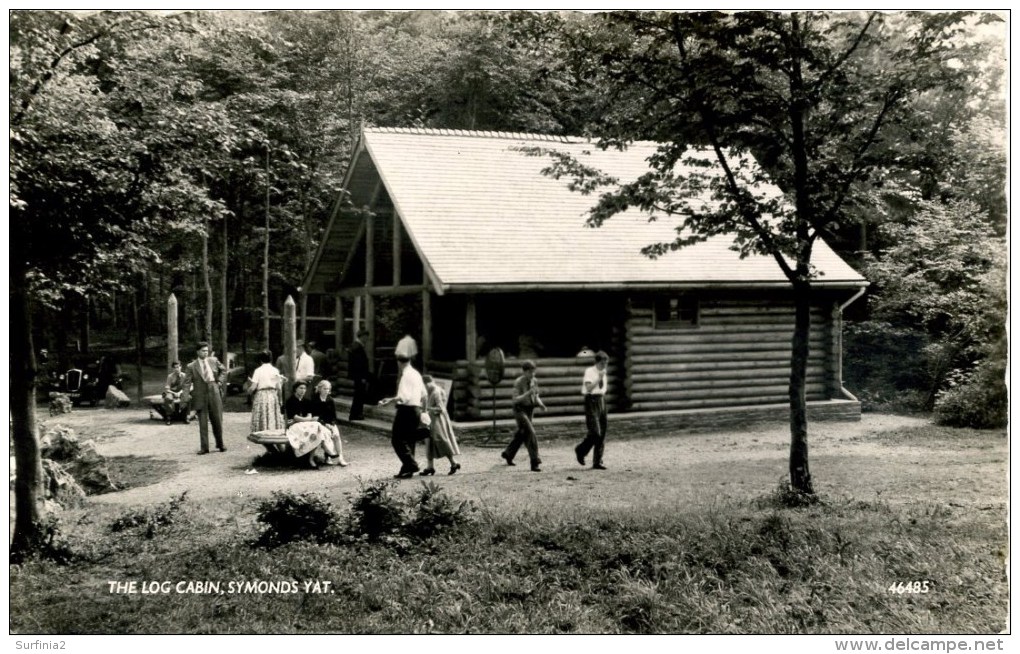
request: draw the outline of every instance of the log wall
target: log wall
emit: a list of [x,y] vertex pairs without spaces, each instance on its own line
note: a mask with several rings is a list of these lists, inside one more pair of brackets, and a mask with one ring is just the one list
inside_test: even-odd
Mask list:
[[[701,300],[698,325],[684,328],[658,329],[654,326],[651,301],[633,299],[624,322],[615,331],[610,354],[608,402],[610,412],[692,409],[788,403],[790,351],[794,322],[793,301],[746,298]],[[831,301],[820,300],[811,313],[810,351],[807,375],[807,400],[816,401],[841,397],[839,374],[839,315]],[[491,421],[494,392],[485,375],[485,359],[472,360],[428,361],[426,368],[431,375],[453,380],[449,410],[456,421]],[[559,358],[535,358],[539,384],[548,412],[537,411],[536,416],[560,416],[584,414],[580,387],[584,369],[592,363],[571,357]],[[521,371],[521,359],[507,358],[504,378],[495,390],[495,418],[512,419],[512,384]],[[345,396],[351,393],[344,356],[338,371],[340,391]]]
[[[471,364],[465,359],[452,362],[430,362],[428,367],[432,376],[453,379],[450,408],[451,416],[458,421],[491,420],[493,416],[493,388],[485,376],[485,359],[478,359]],[[536,416],[583,415],[583,402],[581,388],[584,371],[591,364],[575,358],[534,358],[537,365],[536,377],[543,402],[549,407],[547,411],[536,410]],[[513,418],[512,403],[513,383],[521,373],[521,359],[507,358],[504,378],[495,389],[495,415],[497,419]],[[620,365],[611,361],[608,370],[607,403],[610,411],[620,410],[621,372]]]
[[[652,305],[633,302],[626,323],[626,372],[623,386],[631,409],[636,411],[703,408],[788,402],[789,367],[794,320],[793,302],[747,299],[743,300],[701,300],[698,326],[657,330],[653,325]],[[812,309],[807,383],[807,400],[821,400],[830,398],[833,386],[832,308],[820,306]]]

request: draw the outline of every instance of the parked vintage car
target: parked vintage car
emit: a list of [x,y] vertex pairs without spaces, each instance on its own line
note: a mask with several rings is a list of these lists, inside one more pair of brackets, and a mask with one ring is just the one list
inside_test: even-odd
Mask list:
[[[112,385],[123,391],[124,378],[117,365],[99,360],[81,364],[58,374],[55,380],[51,378],[50,383],[55,386],[52,391],[67,395],[75,406],[87,403],[95,407],[105,396],[108,385]],[[101,383],[101,378],[105,378],[105,383]]]

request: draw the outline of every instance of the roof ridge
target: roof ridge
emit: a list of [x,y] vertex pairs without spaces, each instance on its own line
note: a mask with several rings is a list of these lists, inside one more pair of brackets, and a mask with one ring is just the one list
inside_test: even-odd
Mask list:
[[378,126],[364,128],[365,132],[401,134],[408,134],[432,136],[478,137],[503,139],[544,141],[566,143],[590,140],[582,137],[519,132],[513,132],[482,130],[472,130],[437,128],[405,127],[389,127]]

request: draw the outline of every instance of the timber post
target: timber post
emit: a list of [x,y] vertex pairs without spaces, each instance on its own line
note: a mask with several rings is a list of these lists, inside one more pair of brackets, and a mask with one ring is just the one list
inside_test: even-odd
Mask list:
[[368,357],[370,370],[375,370],[375,348],[376,344],[375,323],[375,313],[374,298],[369,289],[374,285],[375,260],[374,241],[374,216],[370,211],[365,218],[365,279],[364,312],[366,327],[368,334],[367,342],[365,343]]
[[343,345],[344,341],[343,337],[344,319],[343,297],[337,293],[335,296],[335,309],[334,332],[334,345],[338,355],[343,349]]
[[432,327],[431,296],[429,291],[426,287],[422,292],[421,296],[422,306],[422,347],[421,351],[422,359],[422,372],[427,372],[429,363],[432,357]]
[[296,305],[292,297],[288,295],[283,307],[283,345],[284,350],[286,371],[283,371],[288,380],[288,391],[293,388],[293,384],[296,377],[296,359],[295,355],[297,342],[296,341]]
[[167,301],[167,372],[171,370],[174,362],[178,360],[178,306],[176,296],[171,292]]
[[476,304],[474,295],[467,296],[467,303],[465,313],[465,332],[466,336],[465,349],[466,358],[469,364],[473,364],[477,358],[477,337],[476,314]]

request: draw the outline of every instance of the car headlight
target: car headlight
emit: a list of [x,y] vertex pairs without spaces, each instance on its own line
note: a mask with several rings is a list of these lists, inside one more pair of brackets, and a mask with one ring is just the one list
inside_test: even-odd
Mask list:
[[60,380],[64,380],[65,379],[65,375],[64,374],[60,374],[59,377]]
[[87,374],[83,374],[82,377],[83,380],[85,380],[89,379],[89,376]]

